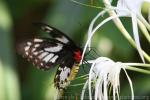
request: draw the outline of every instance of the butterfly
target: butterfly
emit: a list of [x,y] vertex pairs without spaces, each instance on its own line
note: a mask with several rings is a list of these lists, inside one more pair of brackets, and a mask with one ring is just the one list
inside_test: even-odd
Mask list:
[[55,66],[59,66],[55,75],[54,80],[54,85],[56,88],[56,89],[60,90],[60,91],[65,89],[75,77],[79,69],[79,63],[81,59],[82,53],[82,49],[75,44],[69,37],[62,32],[58,30],[55,28],[43,23],[35,23],[36,26],[41,30],[49,34],[50,36],[50,38],[35,38],[29,39],[25,41],[21,42],[17,48],[18,49],[18,53],[22,55],[35,65],[39,69],[44,70],[48,70],[55,67]]

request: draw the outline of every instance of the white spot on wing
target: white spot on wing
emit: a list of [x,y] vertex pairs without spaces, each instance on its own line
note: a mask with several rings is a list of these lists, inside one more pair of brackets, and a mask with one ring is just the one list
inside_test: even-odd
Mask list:
[[27,52],[24,53],[28,56],[29,53]]
[[60,76],[60,83],[62,81],[66,83],[60,84],[61,85],[59,86],[64,88],[70,84],[69,80],[68,82],[65,82],[65,79],[68,79],[68,73],[70,73],[70,68],[69,68],[65,66],[65,67],[61,72],[59,76]]
[[33,52],[34,55],[36,55],[45,51],[42,50],[40,51]]
[[40,46],[40,44],[35,44],[34,47],[36,48]]
[[43,66],[43,63],[39,64],[42,66]]
[[28,56],[32,59],[33,58],[32,55]]
[[33,44],[31,42],[27,42],[27,45],[31,46]]
[[38,39],[36,38],[35,37],[34,42],[43,42],[43,40],[42,39]]
[[41,53],[38,57],[40,59],[41,59],[47,55],[48,53],[49,52],[45,52]]
[[[51,27],[46,26],[42,27],[45,31],[48,32],[48,33],[51,32],[53,29]],[[45,29],[46,29],[46,30]]]
[[38,61],[36,58],[35,60],[36,64]]
[[69,42],[67,38],[63,36],[59,38],[56,38],[57,40],[64,43],[68,43]]
[[59,56],[57,55],[53,57],[50,61],[53,63],[55,63],[55,62]]
[[68,78],[68,73],[70,73],[70,68],[69,68],[65,66],[65,68],[61,71],[60,76],[60,80],[66,80],[64,79]]
[[46,56],[43,60],[46,62],[48,62],[54,55],[55,54],[50,54]]
[[36,56],[36,55],[44,52],[45,51],[41,50],[39,51],[33,52],[34,55]]
[[33,52],[37,49],[35,48],[33,48],[32,51]]
[[28,51],[30,47],[31,46],[27,46],[24,48],[26,52],[27,51]]
[[57,42],[57,46],[45,48],[45,51],[52,52],[57,52],[61,50],[62,50],[63,46],[62,44],[58,43]]
[[34,55],[37,55],[39,53],[37,52],[33,52]]

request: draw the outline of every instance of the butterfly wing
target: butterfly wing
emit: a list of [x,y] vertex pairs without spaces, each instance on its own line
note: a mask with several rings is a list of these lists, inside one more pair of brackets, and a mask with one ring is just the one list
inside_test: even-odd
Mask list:
[[63,58],[64,60],[65,56],[63,56],[63,55],[66,50],[64,46],[65,45],[60,42],[55,40],[43,38],[37,38],[33,39],[30,39],[19,44],[18,51],[18,52],[30,61],[40,69],[46,70],[60,63]]
[[57,40],[65,44],[70,44],[70,46],[75,46],[74,42],[66,35],[62,32],[58,30],[55,28],[43,23],[34,23],[35,27],[36,25],[37,27],[45,32],[49,33],[49,34],[52,38]]

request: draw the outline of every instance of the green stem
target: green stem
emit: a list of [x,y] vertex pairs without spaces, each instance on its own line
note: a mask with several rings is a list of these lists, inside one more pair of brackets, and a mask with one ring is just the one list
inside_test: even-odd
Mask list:
[[79,2],[75,0],[69,0],[77,4],[84,6],[91,7],[92,8],[103,9],[103,7],[101,7],[90,5]]
[[137,63],[124,63],[125,65],[134,66],[146,67],[150,68],[150,64]]
[[128,66],[127,65],[126,69],[138,72],[148,74],[150,74],[150,71],[149,71],[142,69],[134,67]]
[[87,74],[80,76],[74,79],[79,79],[84,78],[88,76],[88,74]]
[[69,85],[73,87],[78,86],[84,85],[86,83],[81,83],[79,84]]
[[148,31],[147,30],[147,29],[143,23],[139,20],[138,19],[138,24],[142,32],[150,44],[150,35]]

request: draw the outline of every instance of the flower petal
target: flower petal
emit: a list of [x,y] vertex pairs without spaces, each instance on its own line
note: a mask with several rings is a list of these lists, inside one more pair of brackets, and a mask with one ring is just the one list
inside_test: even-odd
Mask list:
[[145,63],[145,62],[142,51],[140,43],[138,30],[137,21],[136,15],[133,13],[131,13],[132,18],[131,16],[132,20],[132,24],[134,37],[136,43],[137,49],[141,58],[144,63]]

